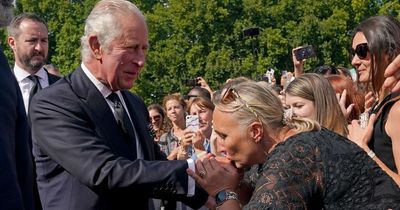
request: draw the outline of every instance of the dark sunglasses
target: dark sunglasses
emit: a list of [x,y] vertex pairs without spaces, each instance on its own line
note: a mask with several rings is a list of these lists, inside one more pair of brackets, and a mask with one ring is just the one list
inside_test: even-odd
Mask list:
[[355,49],[351,49],[350,52],[350,60],[352,61],[355,55],[356,55],[361,59],[365,59],[367,56],[369,51],[368,44],[366,43],[360,43],[362,44],[358,44]]
[[188,100],[192,98],[196,98],[200,96],[196,95],[184,95],[183,98],[183,100]]
[[149,117],[155,121],[159,121],[161,119],[161,115],[154,115],[156,116],[151,116]]

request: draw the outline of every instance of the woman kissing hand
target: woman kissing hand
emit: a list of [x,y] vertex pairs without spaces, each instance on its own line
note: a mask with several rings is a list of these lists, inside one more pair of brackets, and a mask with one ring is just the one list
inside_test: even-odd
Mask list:
[[219,191],[225,190],[236,191],[240,181],[240,174],[239,170],[231,164],[219,162],[217,160],[215,157],[205,158],[206,159],[196,161],[196,173],[189,169],[187,169],[187,173],[204,189],[209,193],[209,195],[214,197]]

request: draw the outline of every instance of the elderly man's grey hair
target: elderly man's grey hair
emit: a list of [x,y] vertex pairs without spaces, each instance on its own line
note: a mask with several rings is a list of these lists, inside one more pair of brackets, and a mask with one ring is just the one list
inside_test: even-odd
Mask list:
[[83,61],[87,61],[91,56],[91,50],[89,44],[89,37],[92,35],[96,35],[100,44],[106,52],[107,51],[111,42],[122,35],[123,32],[121,28],[122,27],[119,22],[119,18],[134,14],[145,21],[145,17],[137,7],[132,3],[128,1],[124,0],[102,0],[96,4],[94,8],[86,19],[84,35],[81,38],[81,55]]
[[0,27],[8,26],[11,21],[13,17],[13,8],[14,0],[0,0]]

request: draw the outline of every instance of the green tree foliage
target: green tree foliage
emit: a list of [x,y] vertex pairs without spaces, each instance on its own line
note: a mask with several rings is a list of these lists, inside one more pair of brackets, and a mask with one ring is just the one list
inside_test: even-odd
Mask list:
[[[276,68],[278,77],[280,70],[292,70],[291,51],[293,47],[311,44],[317,49],[317,57],[307,60],[305,68],[309,70],[318,65],[327,64],[349,67],[348,54],[351,30],[362,20],[377,14],[388,14],[399,18],[400,2],[393,0],[230,0],[139,0],[134,1],[147,17],[150,33],[150,47],[146,66],[133,90],[143,97],[147,103],[160,102],[163,96],[175,92],[185,93],[191,88],[184,85],[183,80],[200,76],[206,79],[214,90],[230,77],[245,76],[256,79],[269,67]],[[18,0],[16,13],[31,12],[38,14],[48,22],[50,33],[50,62],[60,67],[63,74],[71,73],[80,63],[79,41],[83,33],[84,20],[97,0],[64,0],[60,1],[50,0],[33,1],[29,0]],[[244,37],[242,31],[250,27],[260,27],[262,31],[258,37]],[[6,43],[6,32],[1,32],[0,37],[3,42],[2,47],[13,64],[12,54]]]

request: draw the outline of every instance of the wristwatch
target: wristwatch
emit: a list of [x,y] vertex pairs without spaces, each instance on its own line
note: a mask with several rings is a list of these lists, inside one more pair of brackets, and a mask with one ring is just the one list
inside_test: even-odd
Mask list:
[[238,197],[237,193],[232,191],[223,190],[219,192],[218,192],[215,197],[216,203],[217,207],[218,206],[222,205],[225,201],[230,200],[239,200]]

